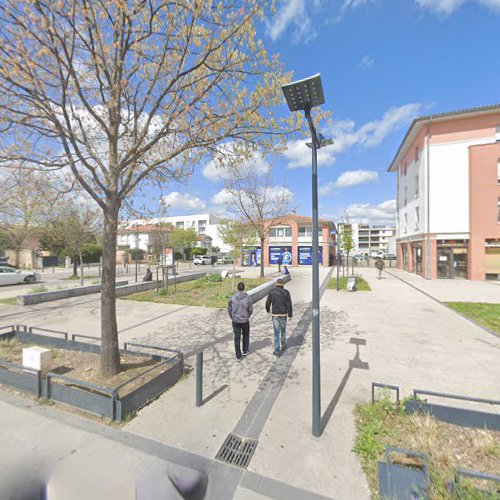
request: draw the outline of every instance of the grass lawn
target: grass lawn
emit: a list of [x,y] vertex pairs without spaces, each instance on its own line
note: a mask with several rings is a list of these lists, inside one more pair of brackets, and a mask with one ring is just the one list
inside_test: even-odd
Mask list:
[[[446,483],[453,479],[454,469],[459,467],[497,475],[500,468],[500,432],[466,428],[444,423],[428,415],[406,415],[404,411],[404,403],[397,404],[386,398],[378,401],[374,404],[361,404],[356,407],[356,423],[357,433],[354,450],[359,456],[363,469],[367,476],[373,498],[379,498],[377,461],[385,461],[384,449],[386,445],[410,449],[427,453],[429,458],[429,473],[431,480],[430,499],[451,499]],[[470,489],[471,483],[462,480],[462,499],[497,498],[493,496],[480,496]],[[411,458],[404,455],[395,454],[394,458],[399,464],[414,464]],[[483,482],[474,486],[482,488],[492,487],[492,483]]]
[[[174,285],[169,285],[167,295],[162,289],[158,295],[156,290],[141,292],[119,298],[125,300],[130,300],[161,303],[178,304],[182,305],[203,306],[219,308],[225,308],[229,299],[233,294],[235,290],[232,289],[232,278],[223,279],[218,275],[210,275],[196,280],[177,284],[174,292]],[[242,279],[237,279],[236,283],[241,281],[245,283],[245,291],[248,291],[270,280],[267,278],[260,278],[254,279],[244,278]]]
[[500,335],[500,304],[485,303],[453,302],[447,302],[446,304],[453,309],[465,316],[479,323]]
[[[356,280],[356,290],[361,291],[371,291],[369,284],[364,280],[362,276],[355,276]],[[337,281],[336,276],[329,281],[327,288],[330,289],[335,289],[336,291],[337,285]],[[340,290],[347,290],[347,277],[340,277]]]
[[0,299],[0,303],[2,304],[11,305],[17,305],[17,298],[15,297],[6,297],[8,298],[4,298]]

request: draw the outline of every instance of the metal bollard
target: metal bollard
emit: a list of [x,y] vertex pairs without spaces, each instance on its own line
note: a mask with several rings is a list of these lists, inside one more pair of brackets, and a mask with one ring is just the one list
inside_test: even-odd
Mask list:
[[203,390],[202,392],[203,386],[203,351],[197,353],[196,358],[196,406],[198,407],[202,406],[203,402]]

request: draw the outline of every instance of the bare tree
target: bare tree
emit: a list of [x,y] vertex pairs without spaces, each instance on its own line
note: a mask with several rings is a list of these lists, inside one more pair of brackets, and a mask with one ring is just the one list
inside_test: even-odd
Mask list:
[[74,177],[102,209],[104,222],[101,310],[101,372],[109,377],[120,369],[115,299],[116,243],[120,210],[145,181],[164,183],[188,176],[193,166],[225,140],[272,148],[283,148],[286,133],[297,129],[292,117],[281,120],[273,117],[273,109],[281,100],[280,84],[291,78],[283,75],[278,57],[269,57],[256,35],[256,22],[261,21],[268,4],[266,0],[215,0],[211,2],[144,0],[61,0],[46,2],[39,0],[3,0],[0,4],[0,130],[0,152],[0,160],[22,159],[39,168],[68,168]]
[[271,230],[285,221],[287,215],[291,213],[293,209],[292,200],[294,195],[284,186],[277,186],[273,185],[271,172],[261,173],[240,169],[237,165],[226,172],[225,189],[228,196],[228,204],[231,210],[237,212],[239,216],[252,227],[259,241],[261,249],[260,276],[264,278],[264,244]]

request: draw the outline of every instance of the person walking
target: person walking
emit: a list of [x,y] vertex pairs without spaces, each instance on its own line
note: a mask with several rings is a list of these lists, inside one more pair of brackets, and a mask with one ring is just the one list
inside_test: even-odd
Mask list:
[[[228,302],[228,312],[232,322],[234,337],[235,353],[238,362],[249,353],[249,344],[250,326],[249,319],[253,312],[253,304],[252,300],[244,290],[246,285],[242,282],[239,282],[237,286],[237,290]],[[243,341],[243,348],[241,351],[241,337]]]
[[283,261],[281,252],[278,257],[278,273],[282,272],[281,271],[281,266]]
[[284,289],[284,280],[280,278],[276,281],[276,285],[269,293],[265,305],[267,313],[271,313],[272,317],[274,333],[274,355],[279,356],[281,351],[285,349],[287,344],[286,331],[287,317],[289,321],[293,318],[292,302],[290,292]]
[[377,257],[375,261],[375,266],[376,268],[379,272],[378,279],[381,279],[382,277],[382,273],[385,267],[385,264],[382,258],[381,257]]

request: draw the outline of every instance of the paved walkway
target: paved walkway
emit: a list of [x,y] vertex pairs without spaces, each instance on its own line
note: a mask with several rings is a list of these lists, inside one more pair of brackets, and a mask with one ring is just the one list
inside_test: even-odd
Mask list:
[[[195,408],[195,381],[194,372],[146,408],[122,430],[111,429],[61,412],[53,407],[20,408],[8,401],[0,405],[0,429],[17,426],[19,439],[0,430],[0,445],[4,449],[29,450],[30,441],[20,438],[29,434],[42,449],[48,436],[68,444],[60,456],[63,463],[74,463],[79,452],[67,455],[73,449],[95,449],[91,464],[99,469],[116,458],[121,465],[113,476],[127,486],[138,471],[131,462],[149,463],[159,458],[169,466],[191,467],[209,472],[209,498],[225,499],[290,498],[369,498],[368,487],[352,449],[355,434],[353,412],[356,403],[370,400],[371,381],[400,385],[407,394],[413,387],[498,399],[498,387],[490,381],[500,380],[500,341],[392,275],[377,281],[375,269],[359,270],[372,286],[373,292],[324,292],[321,307],[321,343],[323,435],[318,439],[311,436],[310,270],[293,271],[293,280],[286,286],[292,293],[296,308],[289,332],[293,334],[288,351],[278,360],[272,356],[272,327],[261,302],[257,305],[251,333],[251,354],[241,363],[235,362],[230,329],[225,310],[118,301],[120,339],[142,341],[181,348],[189,354],[188,362],[194,363],[193,354],[202,345],[205,349],[205,397],[216,394],[200,408]],[[82,298],[65,301],[57,306],[24,308],[21,316],[17,307],[0,306],[0,323],[12,322],[63,329],[77,333],[97,333],[99,324],[99,305],[96,299]],[[256,452],[246,471],[212,460],[230,431],[258,439]],[[37,432],[33,410],[43,413],[52,424],[44,423],[43,434]],[[111,449],[102,462],[97,450]],[[0,468],[9,459],[2,453]],[[93,498],[100,498],[98,484]],[[86,461],[91,456],[81,453]]]

